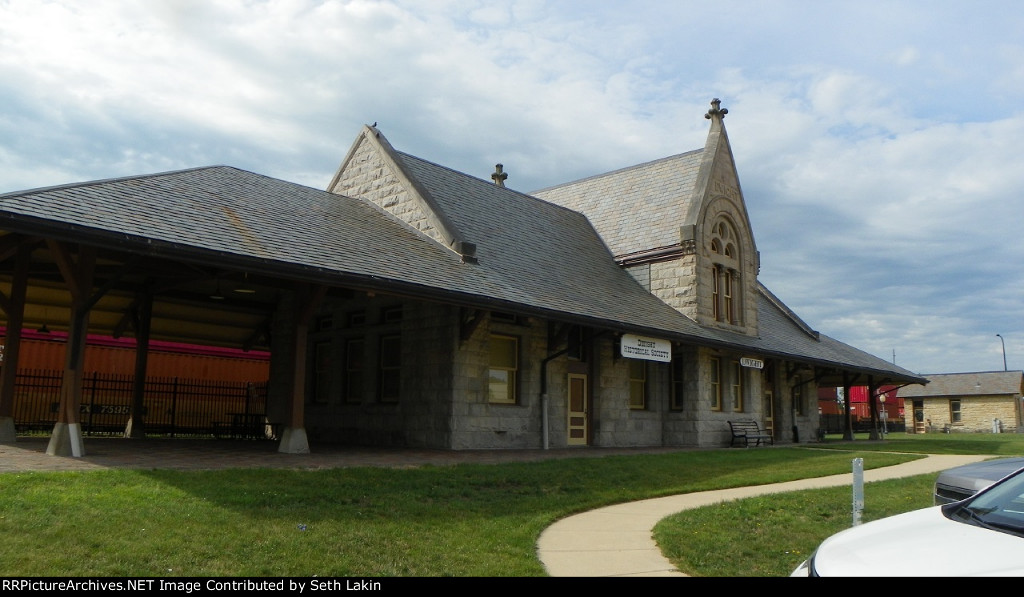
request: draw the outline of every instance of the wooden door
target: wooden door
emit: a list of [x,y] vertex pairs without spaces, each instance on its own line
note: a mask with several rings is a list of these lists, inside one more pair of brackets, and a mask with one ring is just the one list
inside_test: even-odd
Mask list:
[[568,374],[567,444],[571,446],[588,445],[589,423],[589,415],[587,407],[587,376],[582,374]]

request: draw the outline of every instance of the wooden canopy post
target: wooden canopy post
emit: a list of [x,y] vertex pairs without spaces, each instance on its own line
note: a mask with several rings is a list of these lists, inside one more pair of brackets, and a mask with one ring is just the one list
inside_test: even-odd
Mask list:
[[854,435],[852,425],[852,417],[851,390],[852,382],[848,373],[843,372],[844,408],[844,424],[843,439],[849,441],[854,440]]
[[137,301],[138,308],[135,317],[136,341],[135,362],[131,414],[125,430],[125,438],[145,438],[145,387],[148,362],[153,300],[153,293],[147,289],[140,292]]
[[309,446],[304,423],[305,385],[307,365],[307,348],[310,323],[326,292],[326,287],[299,284],[294,292],[292,338],[292,383],[289,398],[288,419],[283,430],[278,452],[287,453],[309,453]]
[[71,294],[71,316],[64,372],[60,395],[58,417],[46,451],[48,455],[81,457],[85,455],[80,418],[83,370],[88,328],[89,313],[93,303],[90,297],[95,269],[95,248],[80,246],[77,265],[67,247],[55,241],[47,241]]
[[17,434],[13,414],[15,395],[15,383],[18,366],[28,279],[29,264],[31,249],[22,243],[17,249],[16,256],[15,271],[11,286],[11,297],[4,297],[0,293],[0,304],[7,316],[7,324],[2,367],[0,367],[0,443],[9,443],[16,442]]

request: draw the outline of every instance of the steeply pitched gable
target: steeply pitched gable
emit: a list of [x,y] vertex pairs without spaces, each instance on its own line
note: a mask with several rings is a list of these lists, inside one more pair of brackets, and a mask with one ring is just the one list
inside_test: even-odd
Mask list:
[[694,186],[691,200],[695,205],[687,211],[687,218],[681,223],[685,227],[699,227],[711,203],[717,199],[726,199],[733,203],[738,225],[740,232],[749,235],[749,245],[751,250],[756,252],[752,229],[747,212],[731,147],[723,120],[728,111],[720,107],[720,101],[716,98],[711,102],[712,106],[705,116],[711,123],[705,146],[701,154],[702,159]]
[[474,261],[475,245],[460,234],[431,196],[417,181],[406,176],[396,160],[397,152],[375,127],[364,126],[329,185],[327,190],[335,194],[368,199],[403,222],[457,253],[467,262]]

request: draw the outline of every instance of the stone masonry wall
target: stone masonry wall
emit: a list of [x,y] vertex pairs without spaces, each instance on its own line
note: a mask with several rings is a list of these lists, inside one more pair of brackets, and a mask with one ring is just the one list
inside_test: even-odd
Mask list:
[[[414,301],[402,302],[390,297],[370,298],[360,294],[354,299],[328,301],[320,311],[320,321],[330,321],[330,326],[311,333],[311,342],[329,344],[328,368],[330,380],[326,397],[320,401],[307,400],[306,411],[307,434],[310,440],[344,444],[447,448],[450,443],[452,376],[451,358],[456,326],[455,308]],[[400,395],[397,400],[383,400],[380,395],[380,338],[399,334],[401,339]],[[347,397],[345,381],[347,363],[346,348],[350,339],[362,340],[364,353],[361,396]],[[401,309],[401,321],[385,321],[384,312]],[[366,318],[363,323],[351,324],[349,319],[354,313]]]
[[[352,298],[327,300],[310,335],[311,344],[327,342],[331,347],[327,361],[332,372],[325,400],[313,401],[310,380],[305,408],[307,434],[311,442],[463,449],[531,449],[544,448],[546,420],[548,448],[567,447],[567,375],[570,369],[587,372],[591,396],[591,446],[602,447],[675,446],[692,447],[723,447],[729,445],[728,419],[736,417],[763,420],[760,375],[757,369],[744,369],[745,400],[742,412],[732,411],[733,401],[726,395],[721,411],[711,411],[710,358],[718,352],[690,346],[675,347],[676,357],[682,359],[684,395],[681,409],[671,409],[671,365],[649,361],[647,405],[641,410],[629,409],[629,360],[616,355],[616,344],[611,336],[599,336],[594,345],[593,364],[570,360],[564,354],[542,364],[556,350],[548,347],[548,322],[531,318],[519,323],[494,320],[487,313],[468,339],[460,341],[458,307],[356,293]],[[520,340],[519,391],[516,405],[492,404],[488,399],[489,339],[492,332],[515,336]],[[401,397],[395,402],[380,401],[377,368],[381,335],[401,334]],[[354,337],[365,341],[365,376],[362,396],[355,402],[345,398],[346,343]],[[291,326],[282,315],[274,323],[273,371],[280,371],[291,362],[286,335]],[[288,386],[274,383],[271,412],[283,410]],[[385,322],[383,313],[401,307],[401,321]],[[547,368],[547,400],[541,396],[541,373]],[[727,365],[721,379],[727,395],[730,385]],[[725,365],[740,354],[720,354]],[[350,324],[353,313],[366,318],[362,323]],[[288,380],[290,375],[272,375],[273,380]],[[311,351],[309,371],[311,381],[314,356]],[[778,408],[788,408],[778,395]],[[809,414],[802,424],[812,426]]]
[[647,362],[647,403],[645,409],[631,409],[629,402],[630,396],[629,359],[614,356],[615,344],[609,340],[599,342],[596,352],[598,360],[596,380],[592,380],[594,394],[592,411],[593,445],[605,447],[663,446],[663,434],[662,417],[667,410],[668,368],[663,363]]
[[[488,319],[482,322],[468,339],[460,343],[454,354],[454,386],[452,396],[452,429],[451,449],[543,448],[540,390],[540,363],[547,351],[546,325],[532,319],[523,324],[495,321],[483,314]],[[492,332],[519,338],[518,400],[516,404],[491,404],[488,395],[489,339]],[[558,377],[558,367],[549,367],[550,380]]]
[[[700,289],[698,284],[696,255],[690,254],[673,260],[657,262],[650,264],[650,291],[661,300],[689,318],[697,320],[699,305],[699,295]],[[710,302],[710,292],[709,296],[704,301]]]
[[[970,396],[961,398],[961,423],[951,423],[950,398],[924,398],[923,403],[926,428],[928,432],[943,431],[946,425],[950,425],[950,432],[993,432],[993,419],[999,419],[1002,423],[1002,432],[1015,432],[1017,416],[1015,408],[1016,398],[1008,396]],[[908,407],[906,411],[907,429],[913,429],[913,409]]]

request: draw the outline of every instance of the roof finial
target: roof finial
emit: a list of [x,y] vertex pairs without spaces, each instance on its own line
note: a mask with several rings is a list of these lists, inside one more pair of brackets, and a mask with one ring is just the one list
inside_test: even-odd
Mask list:
[[720,108],[721,102],[719,98],[715,98],[710,102],[712,107],[705,115],[705,119],[712,119],[714,116],[718,116],[723,119],[725,115],[728,114],[728,110]]
[[494,166],[496,170],[491,176],[492,180],[499,186],[504,187],[504,182],[507,178],[508,174],[503,172],[503,166],[500,162]]

